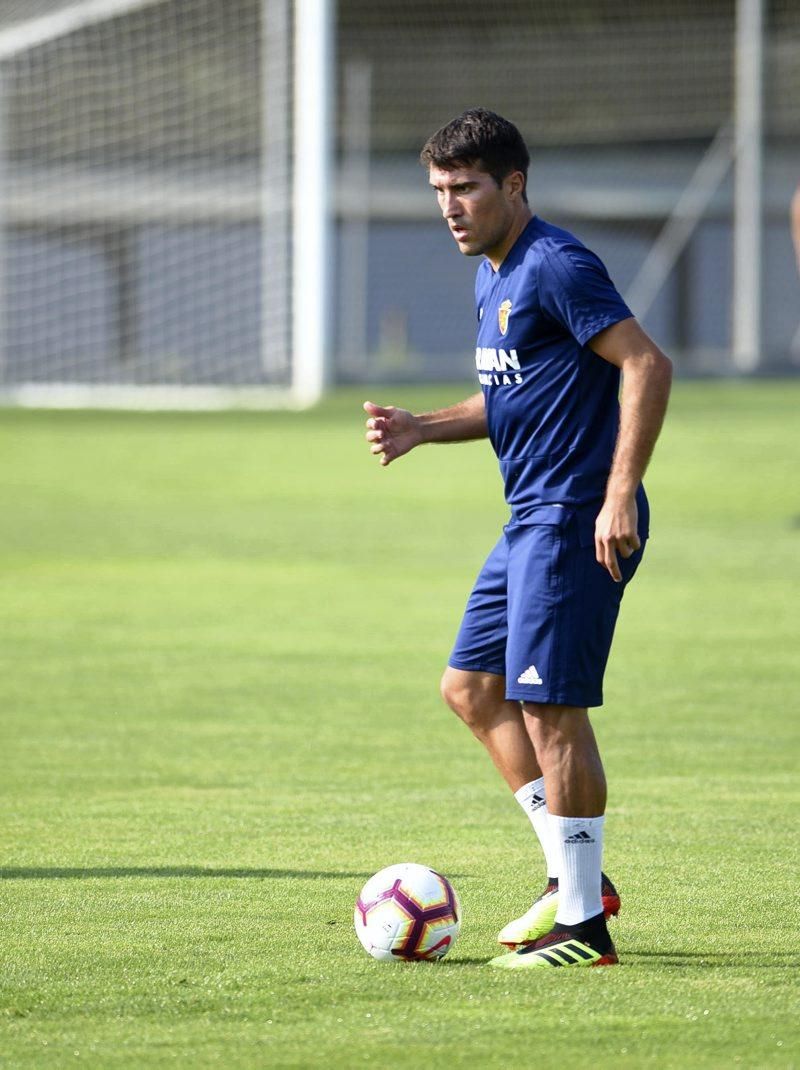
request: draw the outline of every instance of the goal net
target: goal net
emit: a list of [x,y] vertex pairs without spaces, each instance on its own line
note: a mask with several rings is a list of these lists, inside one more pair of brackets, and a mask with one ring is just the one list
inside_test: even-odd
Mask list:
[[[427,135],[470,105],[484,105],[515,121],[532,147],[531,207],[596,248],[647,328],[686,372],[743,370],[732,357],[734,311],[754,302],[749,332],[760,322],[760,368],[783,369],[800,360],[798,282],[788,230],[788,205],[800,173],[800,7],[796,0],[571,0],[511,0],[499,7],[477,0],[435,5],[424,0],[23,0],[0,0],[0,400],[57,404],[252,405],[313,401],[329,376],[338,383],[465,379],[473,342],[472,287],[476,262],[457,256],[416,159]],[[763,56],[761,166],[750,166],[760,233],[759,292],[737,300],[735,282],[737,218],[737,30],[743,9],[760,9],[762,29],[753,39]],[[317,54],[319,22],[333,19],[327,58]]]
[[[369,117],[367,165],[353,135],[353,200],[372,207],[368,222],[354,213],[340,222],[353,247],[340,276],[339,370],[354,379],[456,375],[472,342],[471,291],[475,262],[458,259],[436,221],[413,158],[427,135],[469,105],[486,105],[516,122],[531,148],[530,199],[535,212],[570,230],[598,251],[643,323],[686,373],[737,373],[734,350],[736,200],[737,26],[749,0],[618,0],[615,4],[596,0],[510,0],[501,6],[465,0],[456,7],[409,0],[401,5],[365,0],[340,0],[338,62],[344,73],[341,106],[343,135]],[[763,0],[760,41],[763,58],[763,168],[752,206],[761,224],[761,351],[756,355],[762,368],[784,369],[800,312],[797,275],[788,234],[788,205],[800,173],[800,6],[796,0]],[[353,300],[364,281],[368,300]]]
[[179,405],[264,404],[297,396],[291,358],[291,26],[288,0],[97,0],[69,3],[0,3],[0,188],[0,390],[12,400],[59,404]]

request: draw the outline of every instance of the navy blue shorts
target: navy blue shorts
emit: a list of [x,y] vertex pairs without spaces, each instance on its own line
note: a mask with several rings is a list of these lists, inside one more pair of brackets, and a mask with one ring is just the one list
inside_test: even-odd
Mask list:
[[452,668],[505,675],[507,699],[582,707],[602,706],[602,684],[622,596],[643,555],[645,543],[627,560],[618,555],[623,582],[615,583],[605,568],[595,561],[594,519],[599,509],[581,513],[561,506],[537,507],[531,522],[508,524],[481,571],[471,593],[449,663]]

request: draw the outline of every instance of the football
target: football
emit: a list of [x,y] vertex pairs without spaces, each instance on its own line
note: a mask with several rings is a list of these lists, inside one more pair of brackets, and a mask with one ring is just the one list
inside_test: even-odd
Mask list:
[[441,959],[452,947],[460,931],[461,909],[457,893],[445,877],[428,867],[413,863],[400,863],[384,868],[372,876],[363,887],[357,900],[354,913],[355,930],[361,944],[372,957],[381,961],[412,961]]

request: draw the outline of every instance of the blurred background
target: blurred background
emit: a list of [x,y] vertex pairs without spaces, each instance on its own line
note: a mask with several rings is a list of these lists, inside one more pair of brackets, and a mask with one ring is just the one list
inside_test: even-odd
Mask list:
[[459,5],[362,0],[0,0],[0,393],[7,403],[225,405],[312,401],[336,383],[462,380],[471,374],[474,323],[472,285],[476,261],[461,258],[441,221],[416,156],[428,135],[466,107],[483,104],[517,123],[533,152],[530,185],[533,211],[573,231],[600,254],[636,313],[685,375],[786,374],[800,369],[800,291],[789,229],[789,202],[800,177],[800,4],[795,0],[511,0],[500,6],[464,0]]

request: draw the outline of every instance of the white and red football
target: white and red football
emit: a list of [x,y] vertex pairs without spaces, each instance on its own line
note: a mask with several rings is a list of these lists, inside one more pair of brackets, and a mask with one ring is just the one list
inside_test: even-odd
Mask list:
[[362,889],[355,906],[354,919],[356,933],[363,947],[372,957],[381,961],[411,961],[440,959],[451,949],[460,931],[461,909],[458,896],[451,884],[443,875],[425,866],[413,863],[400,863],[384,868],[369,879]]

